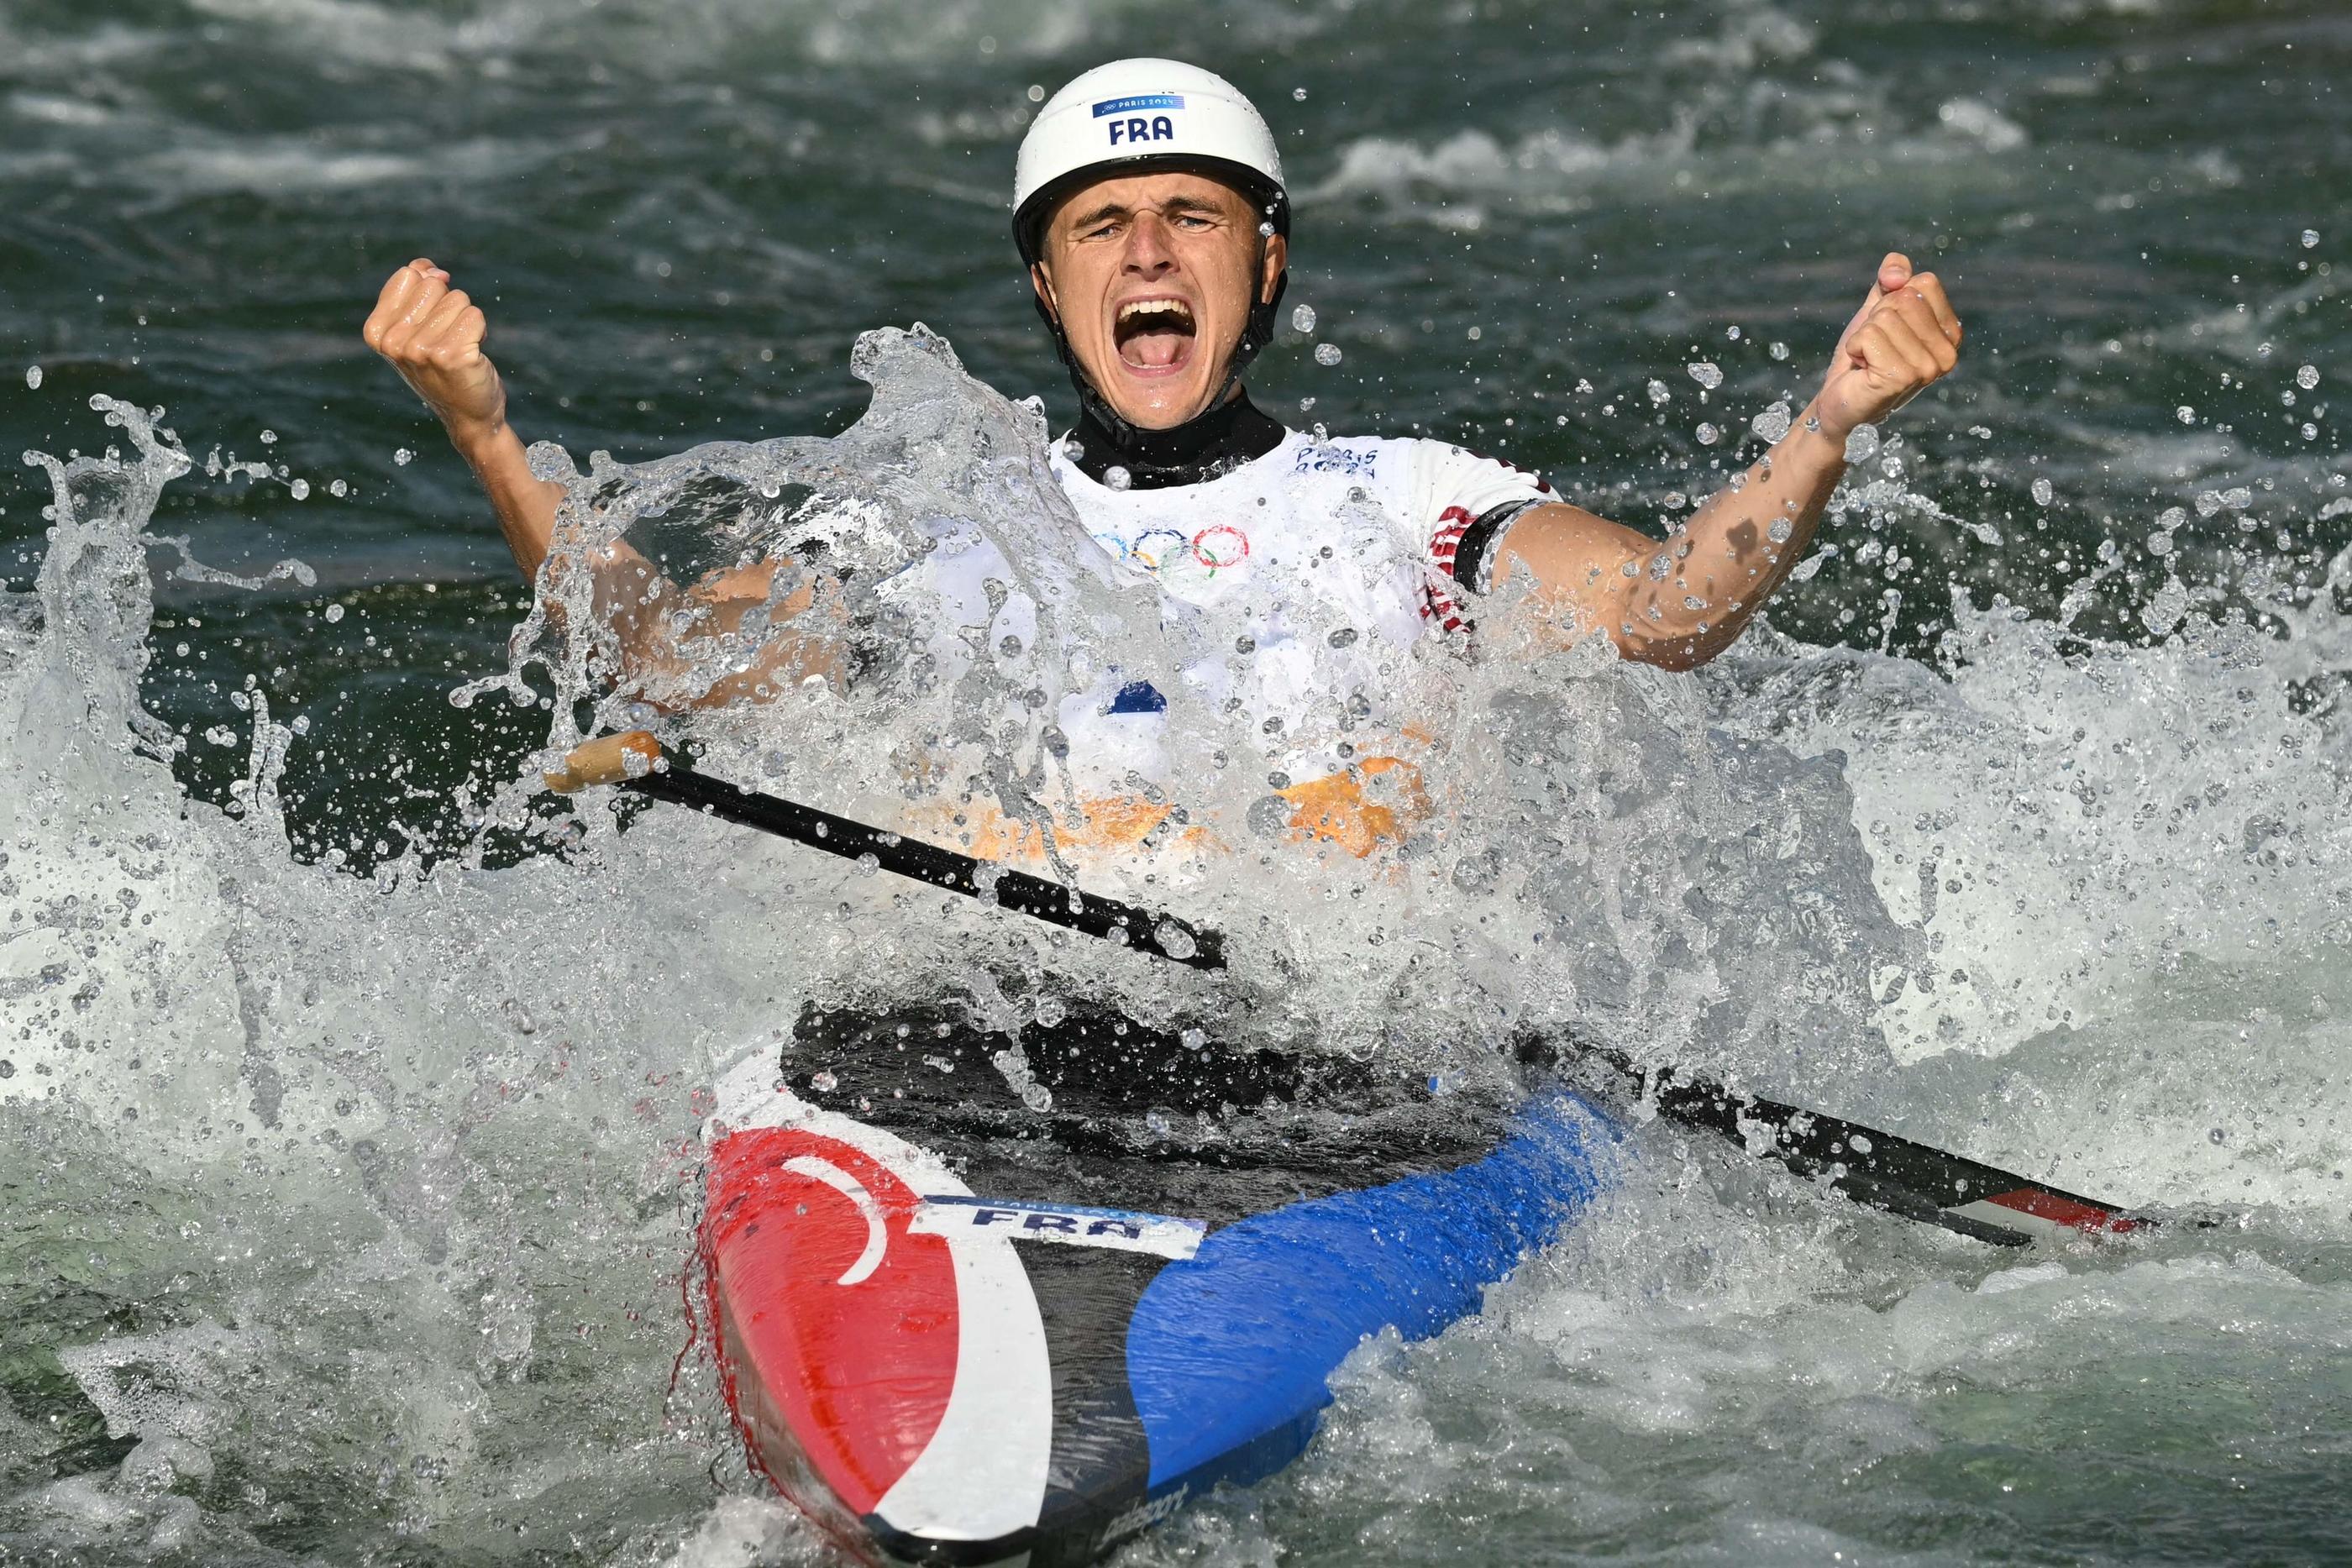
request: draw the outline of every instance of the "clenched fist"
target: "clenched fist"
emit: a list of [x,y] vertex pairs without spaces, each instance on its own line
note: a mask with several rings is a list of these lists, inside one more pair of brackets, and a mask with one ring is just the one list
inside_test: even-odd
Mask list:
[[461,447],[500,428],[505,417],[505,392],[499,374],[481,349],[487,325],[485,315],[465,292],[452,287],[450,275],[427,258],[418,258],[391,275],[362,329],[363,340],[394,365],[410,387],[429,405]]
[[1840,442],[1858,425],[1879,422],[1954,368],[1963,331],[1935,275],[1913,272],[1907,256],[1891,253],[1882,261],[1874,287],[1842,335],[1814,407],[1825,434]]

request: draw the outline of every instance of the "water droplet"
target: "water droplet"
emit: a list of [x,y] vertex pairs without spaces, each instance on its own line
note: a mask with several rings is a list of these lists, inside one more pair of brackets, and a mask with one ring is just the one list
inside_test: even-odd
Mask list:
[[830,1092],[837,1087],[838,1081],[835,1075],[829,1071],[820,1070],[811,1077],[810,1082],[812,1089],[819,1092]]
[[1307,97],[1307,89],[1303,87],[1297,87],[1293,89],[1292,95],[1295,101],[1305,101]]
[[1775,544],[1786,543],[1792,535],[1792,524],[1785,517],[1776,517],[1768,528],[1768,538]]
[[13,1061],[4,1059],[0,1059],[0,1081],[15,1076],[16,1069]]
[[259,434],[259,439],[264,445],[275,444],[278,438],[274,430],[265,429]]
[[1339,346],[1328,341],[1317,344],[1312,355],[1318,364],[1328,367],[1335,366],[1341,362],[1344,354]]
[[1356,629],[1349,627],[1342,627],[1332,632],[1328,638],[1328,644],[1335,649],[1350,646],[1358,641],[1359,633]]
[[345,607],[340,603],[330,603],[323,612],[323,617],[330,623],[338,622],[343,619],[345,612]]
[[1720,367],[1710,361],[1696,361],[1686,365],[1686,371],[1701,387],[1712,390],[1721,385],[1724,378]]
[[1671,392],[1663,382],[1653,379],[1646,383],[1647,395],[1654,404],[1664,405],[1671,401]]
[[1777,361],[1788,360],[1790,353],[1789,346],[1783,341],[1775,340],[1769,345],[1768,351],[1770,358]]
[[2046,478],[2036,478],[2031,486],[2031,494],[2037,504],[2046,507],[2052,503],[2053,497],[2053,487]]
[[2176,408],[2176,416],[2179,423],[2185,425],[2190,425],[2195,423],[2196,412],[2193,406],[2184,404]]
[[42,367],[37,364],[27,368],[25,373],[26,383],[29,389],[38,390],[42,384],[44,374]]
[[1702,445],[1712,445],[1719,440],[1722,433],[1717,426],[1710,423],[1703,423],[1696,429],[1696,438]]
[[1864,462],[1877,454],[1880,444],[1879,435],[1874,426],[1865,424],[1855,427],[1849,434],[1843,455],[1846,461],[1851,464]]
[[1031,84],[1026,89],[1026,97],[1030,102],[1042,102],[1045,96],[1045,89],[1040,84]]
[[1318,320],[1318,314],[1310,305],[1301,304],[1295,307],[1291,316],[1291,324],[1294,329],[1303,335],[1313,332]]
[[1059,446],[1060,455],[1066,459],[1074,463],[1079,461],[1084,455],[1084,444],[1073,436],[1064,440]]
[[1132,477],[1129,470],[1123,466],[1114,465],[1108,468],[1103,476],[1103,483],[1107,487],[1116,491],[1128,491],[1131,486]]
[[2302,246],[2306,249],[2317,247],[2321,237],[2318,230],[2306,228],[2301,235]]
[[1777,443],[1788,434],[1791,422],[1791,413],[1787,402],[1774,402],[1751,421],[1751,430],[1756,435],[1769,443]]
[[1737,324],[1727,328],[1727,336],[1728,340],[1737,341],[1742,338],[1742,330]]
[[1276,232],[1275,225],[1270,219],[1260,222],[1258,231],[1262,237],[1272,238]]
[[414,460],[415,454],[411,450],[404,447],[394,451],[394,459],[396,465],[405,466]]
[[2316,388],[2321,376],[2315,366],[2305,364],[2297,369],[2295,380],[2298,386],[2305,390]]
[[2217,1127],[2210,1130],[2208,1134],[2210,1142],[2218,1145],[2226,1142],[2226,1134],[2223,1129]]
[[345,480],[338,478],[330,483],[329,491],[331,496],[340,498],[348,496],[350,487]]
[[299,500],[307,499],[310,494],[310,487],[308,480],[298,478],[290,482],[289,488],[292,498]]

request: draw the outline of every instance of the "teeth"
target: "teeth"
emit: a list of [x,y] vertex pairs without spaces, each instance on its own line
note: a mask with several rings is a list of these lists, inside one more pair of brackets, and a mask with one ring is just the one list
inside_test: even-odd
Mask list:
[[1190,320],[1190,310],[1182,301],[1171,298],[1130,301],[1122,306],[1118,319],[1122,324],[1139,316],[1146,314],[1171,314]]

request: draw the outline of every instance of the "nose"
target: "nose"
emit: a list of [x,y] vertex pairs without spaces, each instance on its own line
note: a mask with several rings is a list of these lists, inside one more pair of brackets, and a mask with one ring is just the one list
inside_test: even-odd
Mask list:
[[1157,212],[1139,213],[1129,230],[1122,268],[1126,274],[1154,280],[1177,268],[1177,261],[1170,229]]

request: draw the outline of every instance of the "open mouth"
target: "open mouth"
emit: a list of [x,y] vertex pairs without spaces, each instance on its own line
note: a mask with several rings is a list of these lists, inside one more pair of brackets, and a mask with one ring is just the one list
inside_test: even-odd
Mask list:
[[1189,305],[1181,299],[1167,298],[1129,300],[1120,306],[1114,325],[1114,341],[1122,362],[1139,371],[1163,371],[1180,368],[1189,361],[1195,342],[1195,321]]

